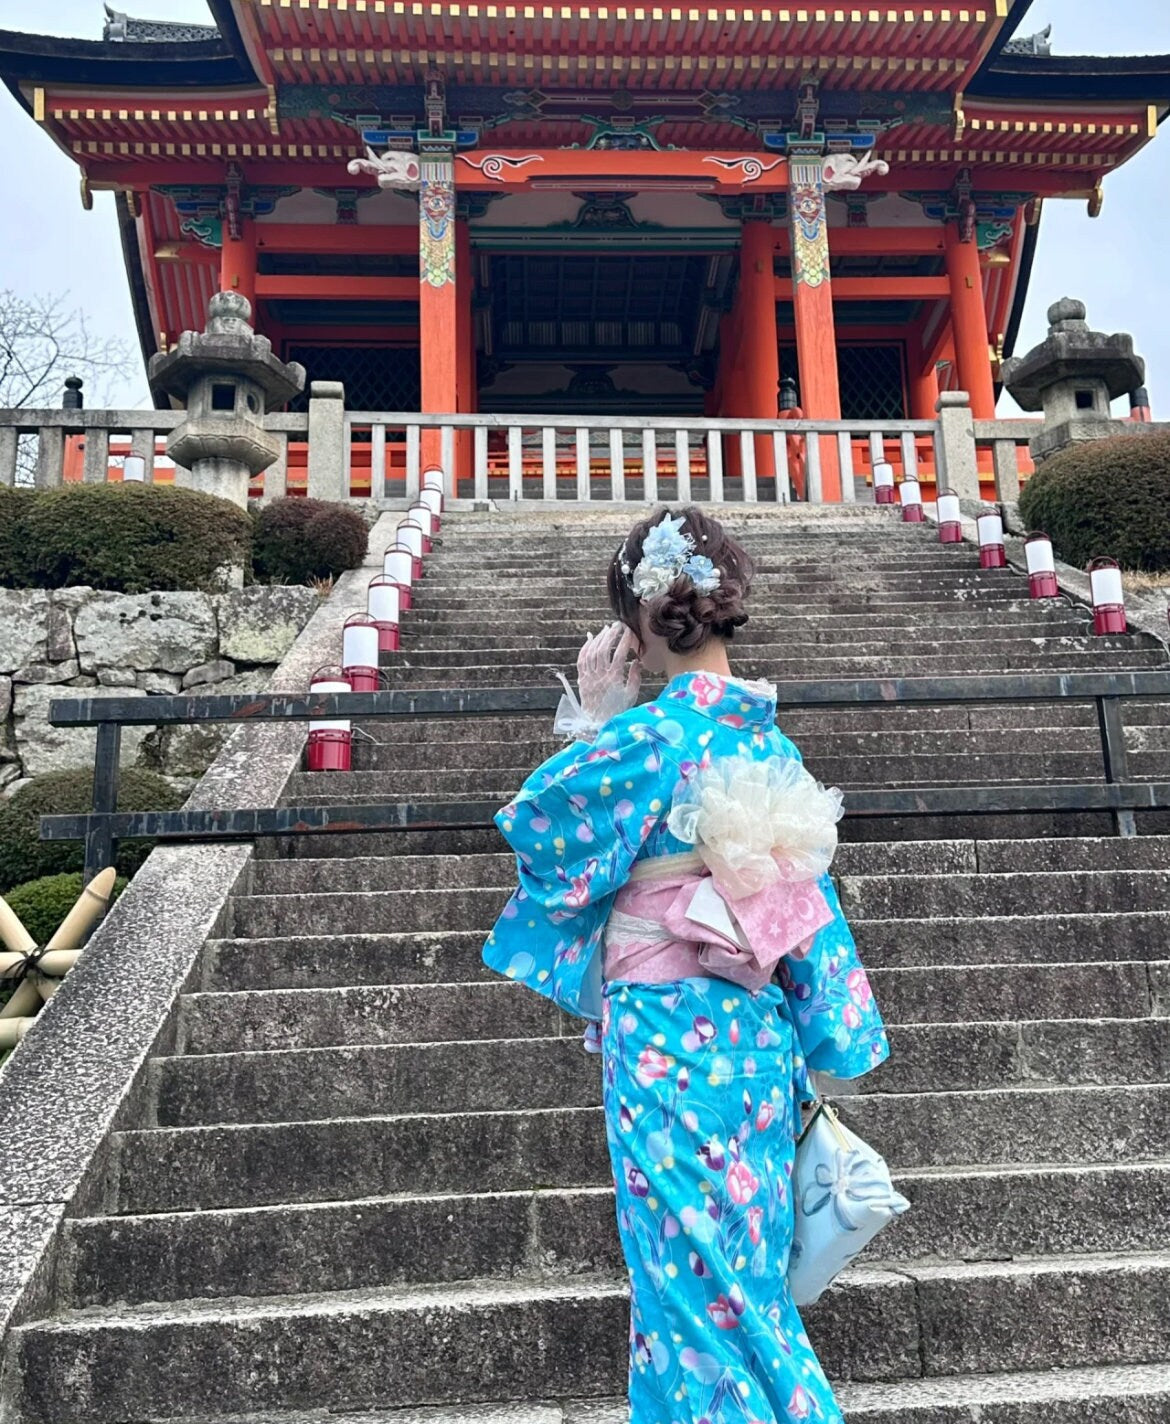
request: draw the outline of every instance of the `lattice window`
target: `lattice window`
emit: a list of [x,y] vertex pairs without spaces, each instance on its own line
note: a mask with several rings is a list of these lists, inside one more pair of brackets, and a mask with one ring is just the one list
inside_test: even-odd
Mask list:
[[421,381],[418,349],[387,347],[345,347],[289,345],[285,359],[302,363],[307,371],[306,392],[289,405],[292,411],[307,410],[307,388],[311,381],[339,381],[344,384],[346,409],[363,411],[418,411],[421,403]]
[[[876,346],[842,345],[837,347],[838,375],[843,419],[903,419],[906,413],[904,385],[902,346],[895,344]],[[800,383],[796,348],[790,345],[780,347],[781,376],[793,376]]]

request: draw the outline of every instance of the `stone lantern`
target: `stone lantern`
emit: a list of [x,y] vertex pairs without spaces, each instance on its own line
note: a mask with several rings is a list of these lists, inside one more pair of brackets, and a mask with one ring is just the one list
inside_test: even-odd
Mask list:
[[304,388],[305,370],[298,363],[284,363],[274,356],[269,339],[255,334],[250,324],[251,305],[240,293],[227,291],[211,297],[205,332],[183,332],[175,348],[150,358],[149,373],[151,385],[184,402],[188,418],[168,437],[167,454],[190,474],[182,484],[246,506],[250,478],[270,466],[280,454],[280,439],[264,430],[264,413],[281,406]]
[[1049,336],[1024,356],[1004,361],[1001,370],[1002,382],[1024,411],[1044,411],[1044,429],[1029,442],[1033,458],[1039,461],[1074,443],[1134,432],[1133,423],[1112,420],[1109,401],[1143,385],[1145,362],[1134,353],[1132,337],[1122,333],[1109,335],[1089,329],[1084,303],[1065,297],[1048,308]]

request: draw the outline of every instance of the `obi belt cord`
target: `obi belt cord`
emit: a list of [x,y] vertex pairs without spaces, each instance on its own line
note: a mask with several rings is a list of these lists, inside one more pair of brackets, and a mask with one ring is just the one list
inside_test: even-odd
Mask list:
[[[866,1073],[889,1055],[885,1031],[828,873],[786,885],[766,908],[785,919],[773,938],[744,905],[753,884],[722,882],[747,895],[720,901],[753,923],[751,953],[743,957],[739,914],[712,931],[720,905],[696,906],[697,883],[719,883],[692,840],[695,786],[737,757],[789,774],[800,754],[775,726],[775,696],[769,688],[692,672],[672,679],[657,699],[612,718],[591,743],[575,742],[536,770],[495,821],[517,854],[519,884],[484,947],[486,965],[600,1026],[603,1100],[621,1243],[630,1281],[629,1394],[631,1424],[778,1424],[808,1419],[845,1424],[792,1299],[787,1277],[794,1223],[792,1179],[800,1101],[812,1099],[805,1065],[843,1079]],[[605,976],[603,956],[629,977]]]

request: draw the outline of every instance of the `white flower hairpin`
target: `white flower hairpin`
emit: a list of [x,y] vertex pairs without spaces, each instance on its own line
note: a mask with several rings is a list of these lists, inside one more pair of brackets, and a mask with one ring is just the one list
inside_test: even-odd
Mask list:
[[695,543],[692,536],[681,531],[685,516],[671,517],[668,513],[647,535],[643,542],[642,559],[632,571],[624,547],[620,556],[620,567],[636,597],[643,602],[666,593],[679,577],[688,578],[699,592],[710,593],[721,584],[721,572],[706,555],[695,554]]

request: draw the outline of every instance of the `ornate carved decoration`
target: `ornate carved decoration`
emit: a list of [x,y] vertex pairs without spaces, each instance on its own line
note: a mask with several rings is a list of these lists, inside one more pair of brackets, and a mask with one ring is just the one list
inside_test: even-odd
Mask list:
[[850,152],[831,152],[825,157],[822,167],[822,184],[825,191],[853,191],[859,188],[862,182],[870,176],[886,176],[889,172],[889,166],[884,160],[874,159],[871,151],[860,156]]
[[419,158],[415,153],[389,150],[380,155],[367,147],[367,157],[363,159],[352,159],[347,165],[347,171],[352,176],[363,174],[374,177],[380,189],[393,191],[397,190],[414,191],[418,189],[421,179],[421,168]]
[[180,232],[209,248],[222,247],[225,222],[232,233],[233,213],[236,235],[243,217],[255,218],[271,214],[279,201],[300,191],[296,185],[248,185],[237,165],[231,164],[227,173],[225,186],[168,184],[156,185],[152,190],[170,198],[180,219]]
[[566,222],[549,225],[547,231],[604,232],[661,231],[661,224],[637,220],[627,206],[634,193],[603,193],[585,192],[572,195],[581,199],[581,206],[574,218]]
[[455,201],[452,152],[448,146],[435,144],[432,148],[425,147],[421,156],[422,173],[419,195],[420,237],[420,272],[423,281],[434,288],[442,287],[455,280]]
[[464,155],[459,156],[461,162],[478,171],[489,180],[502,182],[507,181],[508,177],[520,172],[527,164],[544,162],[543,155],[527,155],[517,158],[513,158],[499,154],[490,154],[479,160],[474,160]]
[[714,164],[725,170],[728,174],[738,176],[741,182],[746,185],[757,181],[766,173],[778,167],[783,160],[779,158],[766,162],[755,156],[748,156],[731,159],[725,159],[710,154],[703,158],[702,162]]

